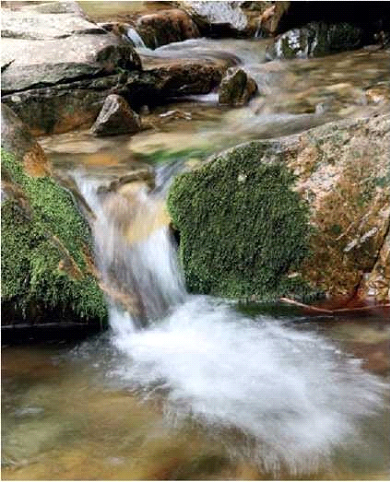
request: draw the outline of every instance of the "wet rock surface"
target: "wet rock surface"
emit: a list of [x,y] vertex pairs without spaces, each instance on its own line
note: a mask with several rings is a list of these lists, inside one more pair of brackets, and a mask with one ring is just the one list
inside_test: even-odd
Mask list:
[[97,136],[106,136],[115,135],[138,132],[141,127],[141,122],[139,116],[132,110],[124,99],[118,95],[112,94],[106,98],[101,111],[99,115],[91,129],[92,133]]
[[227,72],[220,84],[218,93],[219,103],[225,105],[238,106],[247,104],[250,99],[257,91],[257,85],[253,78],[252,78],[242,69],[235,69],[231,68]]
[[303,27],[287,31],[278,37],[273,45],[269,47],[267,54],[268,60],[280,59],[304,58],[322,56],[333,53],[349,50],[353,50],[359,48],[363,42],[363,30],[360,28],[347,23],[331,24],[327,24],[319,22],[312,22]]

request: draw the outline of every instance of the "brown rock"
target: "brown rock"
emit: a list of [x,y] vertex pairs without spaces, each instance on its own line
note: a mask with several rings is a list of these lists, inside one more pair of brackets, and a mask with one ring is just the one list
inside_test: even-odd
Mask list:
[[1,145],[3,149],[14,154],[17,160],[23,162],[24,168],[29,175],[35,177],[42,177],[50,174],[51,170],[49,162],[41,146],[36,141],[31,134],[28,129],[23,123],[8,106],[1,104]]
[[227,72],[220,85],[219,90],[219,103],[227,105],[238,106],[247,104],[250,99],[257,91],[257,85],[253,78],[250,77],[243,69],[231,68]]
[[106,99],[99,115],[94,125],[92,126],[91,131],[95,136],[106,136],[133,133],[138,132],[141,128],[141,122],[139,116],[134,112],[123,98],[115,94],[111,94]]
[[143,16],[138,19],[136,26],[137,31],[147,46],[151,48],[155,48],[172,42],[176,42],[199,37],[200,35],[198,27],[187,13],[179,9],[172,9],[170,10],[163,10],[153,14]]

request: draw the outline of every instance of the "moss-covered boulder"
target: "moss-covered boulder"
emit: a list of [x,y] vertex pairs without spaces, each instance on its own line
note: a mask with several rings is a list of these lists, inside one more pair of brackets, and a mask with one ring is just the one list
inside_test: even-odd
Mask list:
[[308,224],[308,208],[293,189],[294,177],[282,162],[261,163],[261,153],[268,148],[266,143],[253,143],[234,150],[216,159],[199,170],[181,175],[175,181],[168,200],[168,205],[174,223],[180,231],[180,254],[188,287],[191,291],[231,297],[245,297],[253,295],[263,298],[274,297],[289,290],[292,281],[286,275],[292,267],[296,268],[308,252],[307,228]]
[[[274,140],[253,142],[236,147],[214,158],[197,170],[183,174],[176,179],[170,191],[168,206],[174,223],[180,234],[180,257],[185,273],[187,284],[191,291],[231,297],[251,297],[262,299],[284,295],[300,297],[322,292],[331,295],[352,295],[359,292],[364,297],[370,295],[381,301],[385,301],[390,285],[388,259],[385,243],[390,221],[390,115],[376,118],[330,123],[300,134]],[[376,282],[371,274],[377,271]]]
[[[2,190],[1,220],[2,238],[2,325],[7,325],[43,323],[76,322],[101,324],[107,317],[106,305],[95,275],[91,253],[91,234],[87,224],[77,209],[72,195],[58,184],[44,171],[27,171],[23,162],[24,151],[12,153],[2,149],[1,156]],[[3,137],[2,144],[7,144]]]

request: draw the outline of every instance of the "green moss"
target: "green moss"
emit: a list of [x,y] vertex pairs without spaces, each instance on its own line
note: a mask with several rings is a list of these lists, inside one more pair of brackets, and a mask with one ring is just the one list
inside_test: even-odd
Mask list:
[[267,148],[265,143],[251,143],[234,149],[224,156],[217,158],[199,170],[183,174],[175,179],[168,198],[168,207],[174,223],[180,232],[180,257],[185,273],[186,281],[190,291],[229,297],[270,299],[295,292],[301,296],[308,292],[308,287],[299,278],[289,278],[286,274],[297,267],[308,254],[308,208],[301,200],[298,194],[291,189],[295,180],[293,174],[280,162],[261,163],[262,154]]
[[[94,277],[87,272],[85,248],[91,244],[91,236],[87,224],[78,212],[70,195],[49,177],[33,178],[25,174],[21,165],[9,154],[2,150],[2,167],[14,185],[20,188],[20,196],[10,196],[2,204],[2,301],[13,304],[17,312],[28,316],[28,309],[34,305],[56,310],[60,313],[72,314],[83,320],[94,319],[102,321],[106,319],[107,312],[103,296]],[[80,276],[72,277],[67,270],[61,270],[59,264],[72,259]]]

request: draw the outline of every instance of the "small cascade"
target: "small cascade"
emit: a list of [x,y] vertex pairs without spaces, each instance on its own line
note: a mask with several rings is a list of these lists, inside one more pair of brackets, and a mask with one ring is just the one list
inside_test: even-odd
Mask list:
[[130,39],[136,49],[137,48],[147,49],[147,48],[144,42],[141,37],[138,33],[134,28],[130,27],[131,28],[128,28],[126,33],[128,38]]
[[80,173],[75,174],[77,185],[96,215],[93,230],[97,263],[105,291],[109,294],[113,308],[127,313],[130,325],[145,326],[154,320],[162,317],[174,306],[184,300],[186,293],[180,270],[178,269],[175,249],[169,226],[169,219],[166,210],[163,196],[170,176],[162,172],[157,176],[158,186],[152,194],[143,183],[132,182],[117,191],[111,192],[107,190],[107,186]]
[[165,399],[165,414],[176,424],[192,419],[210,431],[212,436],[222,437],[233,456],[249,457],[266,470],[278,474],[279,470],[286,469],[293,474],[310,473],[331,462],[335,447],[352,447],[355,451],[363,448],[362,421],[377,415],[383,405],[384,384],[372,375],[363,371],[358,361],[343,354],[337,346],[316,332],[296,329],[293,324],[262,316],[252,319],[238,313],[233,304],[212,297],[191,295],[186,292],[169,228],[164,199],[171,178],[179,168],[178,164],[157,170],[157,188],[150,193],[145,185],[134,182],[110,193],[106,185],[78,172],[76,179],[82,193],[96,214],[97,219],[93,228],[99,270],[111,299],[110,318],[112,344],[123,355],[110,374],[147,398],[159,392]]

